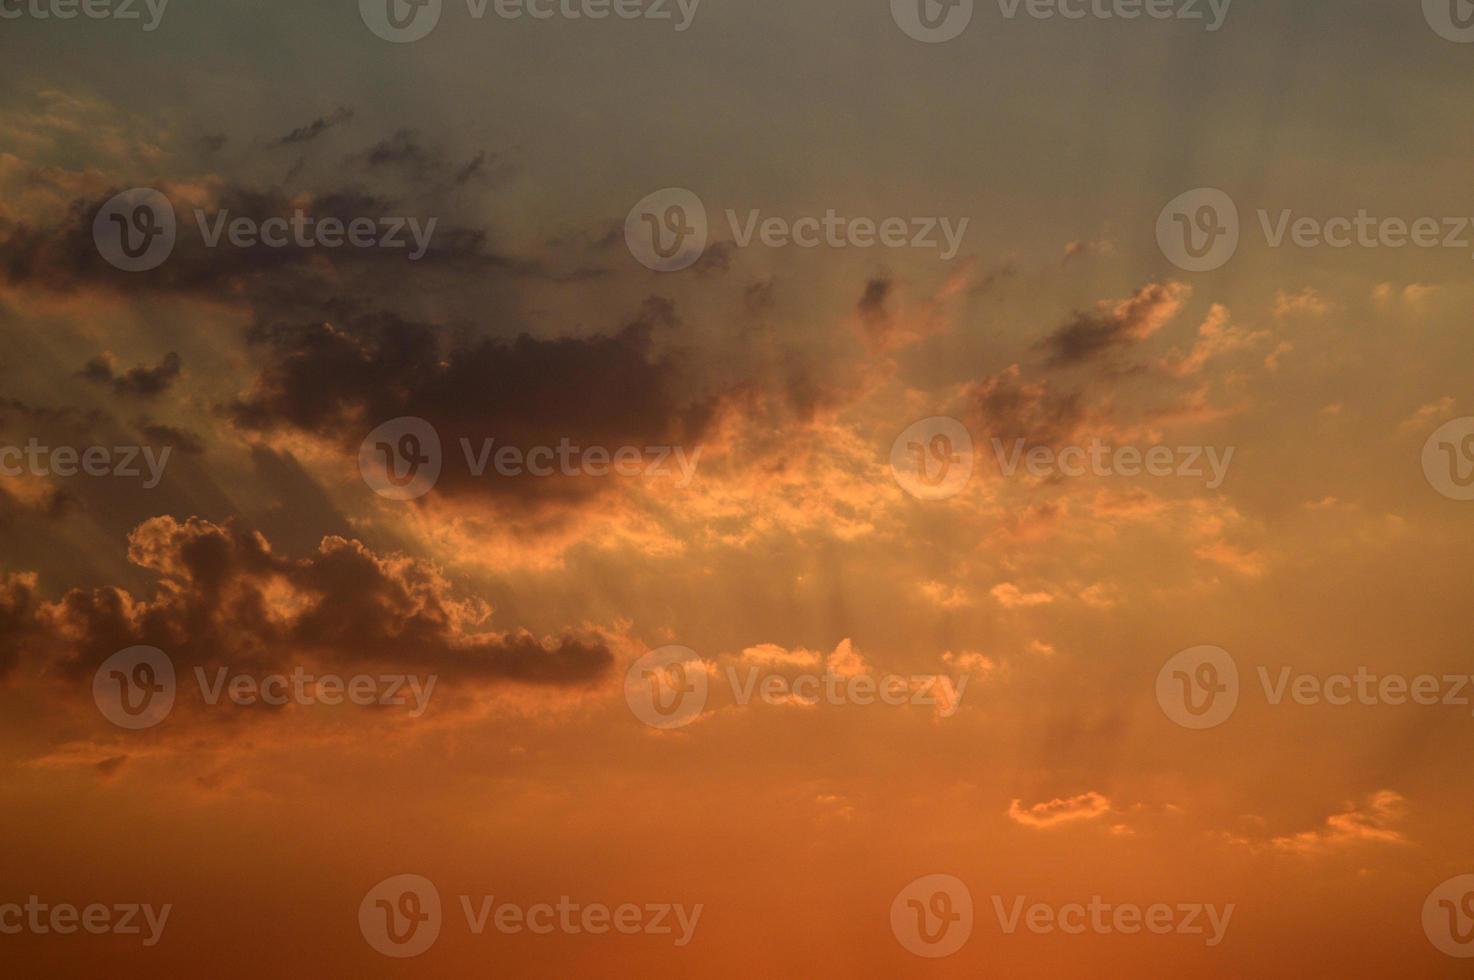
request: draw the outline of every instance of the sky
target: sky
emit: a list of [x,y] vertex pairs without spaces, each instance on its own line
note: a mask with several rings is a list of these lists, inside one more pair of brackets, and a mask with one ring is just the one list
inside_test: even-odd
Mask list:
[[1467,630],[1474,533],[1471,153],[1474,10],[1465,0],[1061,0],[881,0],[833,5],[721,0],[367,0],[326,4],[0,1],[0,815],[0,963],[16,976],[682,976],[1456,977],[1474,956],[1474,669]]

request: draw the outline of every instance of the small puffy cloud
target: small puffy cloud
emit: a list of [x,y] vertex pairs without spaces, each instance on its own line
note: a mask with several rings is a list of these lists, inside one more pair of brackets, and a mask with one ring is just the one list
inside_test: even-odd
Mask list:
[[1113,811],[1111,801],[1099,792],[1090,791],[1080,795],[1066,799],[1061,798],[1024,807],[1019,799],[1012,800],[1007,813],[1010,819],[1024,826],[1039,829],[1046,829],[1064,824],[1095,820]]

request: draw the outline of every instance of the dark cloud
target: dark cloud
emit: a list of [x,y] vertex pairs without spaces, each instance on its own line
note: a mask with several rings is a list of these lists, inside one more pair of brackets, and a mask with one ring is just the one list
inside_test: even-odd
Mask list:
[[1022,439],[1026,447],[1046,446],[1057,447],[1069,442],[1087,418],[1079,392],[1063,394],[1053,391],[1047,382],[1024,382],[1019,366],[1015,365],[972,386],[967,393],[972,418],[980,430],[1010,446]]
[[135,421],[135,426],[141,433],[160,446],[172,446],[178,452],[186,455],[199,456],[205,454],[206,448],[203,438],[188,431],[167,425],[156,423],[145,416]]
[[110,386],[116,395],[152,398],[164,393],[179,377],[183,365],[180,356],[174,352],[167,353],[157,366],[151,367],[137,366],[120,375],[116,374],[112,355],[105,352],[87,363],[80,373],[82,377],[91,382]]
[[486,492],[513,495],[534,494],[548,503],[587,496],[610,482],[580,478],[472,479],[459,440],[480,448],[485,438],[495,438],[497,446],[556,446],[563,438],[582,446],[689,446],[699,439],[713,412],[714,399],[686,397],[675,386],[681,367],[676,353],[656,354],[655,334],[675,325],[675,315],[668,301],[652,299],[636,318],[611,335],[541,340],[524,334],[510,342],[484,338],[447,344],[436,326],[381,315],[334,324],[287,325],[258,329],[252,338],[265,352],[266,364],[251,393],[226,409],[235,422],[246,430],[296,429],[330,439],[351,453],[376,425],[405,415],[425,419],[438,430],[446,463],[436,493]]
[[494,633],[482,629],[491,610],[477,600],[459,598],[433,565],[401,556],[379,556],[355,541],[337,537],[323,538],[316,553],[300,559],[278,555],[263,536],[238,524],[157,517],[137,527],[129,536],[129,560],[158,577],[158,588],[151,600],[115,587],[69,591],[56,602],[37,606],[28,581],[14,576],[0,588],[0,625],[17,625],[18,641],[0,647],[0,657],[11,660],[33,646],[73,682],[86,683],[106,657],[129,646],[148,645],[166,651],[180,671],[207,665],[228,665],[237,670],[286,671],[299,664],[337,670],[382,669],[436,673],[446,682],[469,684],[513,681],[533,684],[578,685],[598,679],[613,661],[603,639],[570,634],[542,640],[524,631]]
[[1049,363],[1054,366],[1067,366],[1092,361],[1119,349],[1142,341],[1155,332],[1180,309],[1186,290],[1180,283],[1168,282],[1145,285],[1128,299],[1113,303],[1103,303],[1094,311],[1077,313],[1041,343],[1041,347],[1049,353]]
[[330,115],[318,118],[307,124],[296,128],[284,136],[274,141],[271,145],[277,147],[311,142],[328,130],[338,125],[351,121],[354,117],[354,111],[346,107],[339,107]]

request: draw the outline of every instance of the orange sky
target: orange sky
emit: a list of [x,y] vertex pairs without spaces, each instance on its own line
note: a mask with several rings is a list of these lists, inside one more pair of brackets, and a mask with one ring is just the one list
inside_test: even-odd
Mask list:
[[[156,31],[116,21],[12,19],[0,106],[0,770],[0,964],[13,976],[684,976],[1455,977],[1474,953],[1474,845],[1467,750],[1474,728],[1468,617],[1474,470],[1470,260],[1468,46],[1434,1],[1228,7],[1220,30],[1185,19],[1036,18],[980,3],[954,38],[914,40],[905,1],[844,12],[706,0],[661,18],[477,17],[448,2],[427,37],[394,45],[366,9],[165,10]],[[297,214],[372,228],[372,244],[265,242]],[[168,246],[150,259],[119,251],[136,232]],[[162,239],[145,227],[162,205],[176,226]]]

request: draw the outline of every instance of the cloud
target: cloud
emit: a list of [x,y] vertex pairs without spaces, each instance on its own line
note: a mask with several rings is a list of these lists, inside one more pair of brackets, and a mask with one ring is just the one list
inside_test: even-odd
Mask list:
[[1068,366],[1089,362],[1124,347],[1139,343],[1155,333],[1178,313],[1191,290],[1184,284],[1174,281],[1145,285],[1129,298],[1117,301],[1102,301],[1094,311],[1078,313],[1040,344],[1050,355],[1050,363],[1055,366]]
[[1270,335],[1264,331],[1251,331],[1231,325],[1229,309],[1219,304],[1213,304],[1208,315],[1198,330],[1198,339],[1189,352],[1175,350],[1160,362],[1161,368],[1171,376],[1182,378],[1199,374],[1210,360],[1233,352],[1252,348],[1264,342]]
[[182,366],[181,358],[177,353],[169,351],[155,367],[136,366],[119,375],[115,373],[115,361],[110,353],[105,352],[87,363],[80,373],[82,377],[92,383],[111,386],[116,395],[154,398],[166,391],[179,377]]
[[1347,802],[1342,812],[1328,817],[1323,828],[1290,836],[1272,838],[1269,846],[1284,852],[1305,856],[1321,855],[1362,844],[1406,844],[1408,839],[1393,826],[1403,821],[1409,811],[1406,801],[1398,792],[1384,789],[1370,795],[1363,803]]
[[1049,604],[1054,601],[1054,596],[1048,592],[1038,591],[1024,594],[1013,582],[1005,582],[993,587],[990,594],[1004,607],[1010,609],[1023,608]]
[[463,438],[479,453],[488,437],[499,447],[557,447],[563,439],[583,447],[694,446],[711,420],[716,400],[685,395],[677,388],[678,354],[655,354],[655,334],[676,324],[673,308],[664,301],[650,301],[636,318],[611,335],[541,340],[524,334],[510,343],[484,338],[445,344],[437,327],[385,315],[330,323],[283,325],[257,330],[252,337],[267,361],[251,392],[225,408],[241,429],[262,433],[291,430],[313,434],[355,454],[362,439],[377,425],[406,415],[427,420],[438,432],[446,465],[433,495],[536,499],[551,507],[583,500],[608,488],[617,480],[577,476],[475,478],[465,457]]
[[330,115],[318,118],[307,124],[296,128],[284,136],[274,141],[271,146],[283,146],[308,143],[314,140],[328,130],[338,125],[351,121],[354,117],[354,110],[341,106]]
[[1056,799],[1024,808],[1019,798],[1012,801],[1007,812],[1008,817],[1023,826],[1039,829],[1045,829],[1069,823],[1094,820],[1112,812],[1111,800],[1099,793],[1091,791],[1068,799]]
[[351,669],[393,664],[397,670],[432,672],[455,684],[516,683],[581,686],[599,678],[614,660],[602,637],[573,635],[540,639],[525,631],[495,633],[484,629],[492,609],[479,599],[458,597],[436,566],[407,556],[375,554],[359,542],[338,537],[324,537],[316,553],[300,558],[279,556],[263,536],[232,521],[219,524],[197,518],[155,517],[138,526],[128,537],[129,562],[159,579],[152,599],[115,587],[73,589],[54,602],[36,602],[33,579],[11,577],[0,596],[0,618],[19,623],[19,647],[73,680],[86,683],[101,662],[118,650],[137,645],[158,646],[184,671],[195,666],[228,665],[237,670],[286,670],[302,664]]

